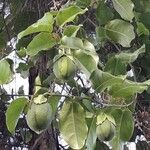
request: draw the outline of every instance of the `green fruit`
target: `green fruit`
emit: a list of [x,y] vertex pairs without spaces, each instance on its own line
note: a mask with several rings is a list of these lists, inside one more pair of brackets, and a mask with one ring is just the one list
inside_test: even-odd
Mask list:
[[57,55],[57,59],[55,58],[53,67],[53,71],[55,75],[58,79],[67,80],[75,75],[76,70],[76,66],[72,59],[71,59],[65,55],[64,56],[60,56],[60,59]]
[[102,122],[102,123],[97,126],[96,131],[97,136],[99,140],[104,141],[109,141],[114,137],[115,131],[115,125],[110,121],[106,118],[107,119]]
[[49,103],[37,104],[33,103],[27,113],[26,118],[27,123],[31,130],[32,130],[39,134],[40,133],[47,128],[48,128],[51,122],[52,114],[52,109]]

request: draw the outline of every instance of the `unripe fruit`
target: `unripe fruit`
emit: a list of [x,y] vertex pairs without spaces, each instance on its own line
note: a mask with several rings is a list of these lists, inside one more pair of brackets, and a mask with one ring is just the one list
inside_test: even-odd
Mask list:
[[97,136],[99,140],[104,141],[108,141],[112,140],[113,136],[114,138],[115,130],[115,125],[110,121],[106,118],[102,123],[97,126],[96,131]]
[[48,128],[51,122],[52,114],[52,109],[49,103],[47,103],[37,104],[33,103],[27,113],[26,118],[27,123],[31,130],[32,130],[39,134],[40,133],[47,128]]
[[58,79],[67,80],[75,75],[76,70],[76,66],[72,59],[71,60],[68,56],[64,55],[65,56],[61,56],[60,59],[57,55],[57,58],[59,58],[54,60],[53,71],[55,75]]

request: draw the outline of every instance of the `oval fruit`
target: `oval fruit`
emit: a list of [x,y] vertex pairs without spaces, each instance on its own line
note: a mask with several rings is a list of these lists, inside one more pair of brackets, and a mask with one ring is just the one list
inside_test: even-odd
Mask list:
[[114,137],[115,131],[115,125],[110,121],[106,118],[107,119],[102,122],[102,123],[97,126],[96,131],[97,136],[99,140],[104,141],[109,141]]
[[55,75],[58,79],[67,80],[75,75],[76,70],[76,66],[74,62],[73,63],[73,59],[72,61],[68,56],[64,55],[65,56],[60,56],[60,59],[57,55],[58,60],[57,58],[56,62],[54,62],[53,69],[53,71]]
[[49,103],[37,104],[33,103],[27,113],[26,118],[27,123],[31,130],[32,130],[39,134],[40,133],[47,128],[48,128],[51,122],[52,114],[52,109]]

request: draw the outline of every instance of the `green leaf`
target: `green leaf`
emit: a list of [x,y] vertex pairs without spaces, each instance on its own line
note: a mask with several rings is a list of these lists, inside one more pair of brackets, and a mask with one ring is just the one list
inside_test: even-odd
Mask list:
[[8,107],[7,111],[6,112],[6,122],[8,130],[13,134],[15,131],[16,126],[18,122],[20,116],[24,109],[24,108],[27,104],[27,99],[23,97],[21,98],[17,98],[17,99],[12,101]]
[[98,125],[103,123],[106,119],[115,125],[116,124],[114,118],[108,114],[106,114],[105,112],[101,112],[106,110],[100,110],[102,111],[98,114],[97,119],[96,125],[97,124]]
[[84,50],[86,50],[92,52],[96,54],[96,52],[95,48],[93,44],[87,40],[84,40],[83,45]]
[[71,148],[76,149],[80,149],[84,146],[87,135],[88,130],[85,119],[85,114],[84,110],[81,106],[81,105],[75,102],[66,101],[63,105],[63,106],[60,112],[59,111],[60,117],[60,131],[64,140],[68,143]]
[[118,150],[122,149],[120,148],[122,144],[123,141],[128,141],[131,137],[133,133],[134,127],[134,120],[131,112],[128,110],[115,109],[115,111],[114,109],[111,113],[111,116],[112,114],[114,118],[116,123],[116,133],[114,138],[112,142],[112,144],[113,150]]
[[[37,96],[33,98],[33,100],[35,104],[39,104],[39,105],[47,102],[47,98],[42,94],[41,94],[37,95]],[[37,91],[36,90],[36,92],[37,92]]]
[[76,50],[75,52],[74,50],[74,54],[73,52],[75,59],[76,57],[75,61],[80,69],[82,70],[80,71],[84,71],[82,72],[86,74],[85,75],[89,78],[91,74],[97,67],[97,65],[99,61],[99,59],[96,53],[88,51],[89,50]]
[[49,13],[45,13],[45,15],[35,23],[30,26],[26,29],[25,30],[18,34],[18,38],[21,39],[23,37],[33,33],[40,32],[52,32],[53,28],[53,26],[54,20],[52,15],[50,14],[52,13],[47,12]]
[[74,49],[84,49],[83,43],[81,39],[76,37],[70,37],[64,36],[62,39],[63,48],[64,47]]
[[66,8],[59,11],[56,17],[56,21],[57,25],[62,27],[62,25],[63,27],[66,23],[71,22],[75,19],[77,15],[82,14],[83,14],[88,10],[86,9],[82,10],[82,9],[75,5],[73,6],[71,6]]
[[145,35],[149,35],[150,34],[148,29],[147,29],[143,23],[139,22],[137,22],[137,32],[139,36],[143,34]]
[[122,18],[129,21],[133,21],[132,20],[134,16],[133,10],[134,6],[134,3],[130,0],[112,0],[115,10],[119,13]]
[[[87,111],[93,113],[94,113],[94,108],[93,110],[94,106],[93,106],[91,101],[84,98],[82,99],[82,103],[81,103],[83,108]],[[83,95],[86,97],[86,95],[82,94]]]
[[99,22],[99,24],[102,24],[100,25],[105,24],[109,21],[112,20],[114,15],[113,16],[112,9],[109,8],[104,1],[104,0],[100,1],[99,2],[98,7],[96,9],[96,17]]
[[11,70],[10,65],[6,60],[0,60],[0,86],[1,84],[5,84],[9,82],[10,82],[10,81],[12,78],[12,74]]
[[134,27],[129,23],[125,21],[119,19],[115,19],[115,20],[110,21],[105,27],[107,37],[111,40],[122,45],[124,47],[130,47],[130,43],[135,37],[134,31]]
[[138,93],[141,93],[145,90],[147,90],[147,86],[146,85],[135,82],[132,82],[127,80],[125,83],[117,84],[115,86],[115,84],[110,88],[110,92],[109,93],[115,97],[122,97],[127,99],[131,99],[131,97]]
[[114,56],[110,58],[106,64],[105,68],[104,69],[105,72],[108,72],[114,75],[122,75],[126,74],[126,70],[127,64],[131,63],[135,61],[139,55],[140,54],[145,52],[145,45],[143,45],[143,46],[139,48],[139,49],[132,53],[126,52],[121,52],[121,53]]
[[122,119],[120,129],[120,138],[122,141],[126,141],[130,140],[131,137],[133,133],[134,129],[134,119],[132,115],[131,111],[127,110],[124,110],[122,113]]
[[62,47],[74,49],[79,50],[80,49],[90,51],[95,53],[95,48],[93,44],[86,40],[82,41],[80,38],[74,37],[70,37],[64,36],[62,39]]
[[27,47],[27,54],[31,56],[33,56],[37,54],[39,54],[37,53],[43,50],[47,50],[51,48],[56,44],[57,44],[57,40],[52,34],[44,32],[43,32],[41,33],[40,33],[36,36],[34,37],[32,41],[31,41]]
[[100,44],[107,39],[106,32],[105,28],[104,28],[100,26],[98,27],[96,27],[96,38],[99,44],[100,42]]
[[75,61],[79,67],[87,76],[88,78],[92,72],[97,68],[97,65],[99,61],[99,58],[95,51],[95,46],[94,48],[93,44],[88,41],[87,40],[83,41],[79,38],[75,37],[68,37],[64,36],[62,39],[63,45],[61,46],[68,48],[75,49],[71,51],[76,59],[75,60]]
[[105,68],[104,69],[105,72],[108,72],[112,74],[113,75],[125,75],[126,73],[126,71],[127,63],[122,61],[122,60],[117,57],[116,58],[116,54],[115,56],[110,58],[106,64]]
[[[120,109],[116,109],[112,111],[111,114],[114,118],[116,123],[116,131],[115,136],[112,141],[111,143],[112,147],[112,150],[121,150],[122,148],[122,142],[120,138],[120,129],[122,118],[122,110]],[[127,129],[126,132],[128,132]]]
[[94,148],[96,144],[97,135],[96,134],[96,117],[92,117],[92,119],[87,119],[88,127],[89,129],[86,141],[86,144],[87,150],[94,150]]
[[117,55],[116,56],[116,57],[121,59],[123,62],[130,63],[134,62],[137,58],[138,58],[139,54],[145,53],[145,45],[142,46],[137,50],[132,53],[123,52]]
[[48,99],[48,101],[52,108],[52,119],[54,119],[56,112],[57,112],[59,100],[62,98],[58,96],[50,96]]
[[125,79],[125,77],[123,76],[114,76],[109,73],[105,72],[102,71],[97,69],[91,75],[90,79],[96,91],[101,92],[107,89],[110,95],[114,97],[129,99],[132,96],[137,93],[141,93],[145,90],[147,90],[149,83],[148,81],[146,82],[141,83],[135,82]]
[[82,25],[77,25],[79,26],[73,25],[68,25],[64,30],[63,35],[66,36],[71,37],[75,37],[77,33]]

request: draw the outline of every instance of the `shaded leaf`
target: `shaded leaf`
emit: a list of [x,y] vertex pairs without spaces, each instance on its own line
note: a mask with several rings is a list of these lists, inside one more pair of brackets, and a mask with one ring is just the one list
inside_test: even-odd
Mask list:
[[133,10],[134,6],[134,3],[130,0],[112,0],[115,10],[119,13],[122,18],[126,20],[132,21],[132,20],[134,16]]
[[23,129],[20,129],[20,134],[24,142],[27,143],[31,140],[33,136],[29,129],[25,128],[21,128]]
[[105,27],[107,37],[111,40],[122,45],[124,47],[130,47],[130,43],[135,37],[134,31],[134,27],[129,23],[119,19],[115,19],[115,20],[110,21]]
[[6,39],[4,38],[5,34],[4,32],[0,32],[0,48],[0,52],[3,53],[3,52],[1,52],[2,49],[4,49],[6,45]]
[[52,17],[51,13],[47,12],[49,13],[45,13],[45,15],[35,23],[30,26],[26,29],[20,33],[18,34],[18,38],[21,39],[23,37],[33,33],[40,32],[52,32],[53,28],[53,22],[54,24],[53,15]]
[[142,0],[145,13],[146,12],[150,12],[150,0]]
[[4,25],[4,20],[2,16],[0,14],[0,29],[2,29]]
[[8,107],[7,111],[6,112],[6,122],[8,130],[13,134],[15,131],[16,126],[18,122],[19,118],[23,111],[25,106],[27,105],[27,99],[23,97],[21,98],[17,98],[16,100],[12,101]]
[[11,3],[10,8],[13,14],[16,14],[18,10],[19,10],[23,7],[22,6],[25,2],[24,1],[16,0],[11,0]]
[[24,85],[20,86],[18,90],[18,94],[23,95],[24,93],[24,86],[22,86]]
[[76,5],[82,8],[85,8],[90,6],[91,2],[91,0],[76,0]]
[[16,51],[17,56],[21,58],[26,56],[26,49],[24,48],[22,48],[18,51]]
[[27,37],[22,37],[24,38],[19,39],[16,44],[16,49],[19,50],[22,48],[27,47],[27,45],[31,42],[31,38]]
[[150,12],[145,12],[147,13],[141,13],[139,17],[140,22],[142,22],[146,28],[150,30],[150,18],[149,20],[150,16]]
[[141,4],[141,1],[136,0],[132,0],[132,1],[134,4],[134,10],[137,12],[144,12],[144,6],[142,2]]
[[110,150],[108,146],[104,143],[98,140],[97,140],[95,149],[93,150]]
[[84,145],[87,135],[88,130],[87,127],[85,119],[85,114],[84,110],[81,106],[81,105],[75,102],[72,102],[68,101],[64,103],[62,108],[60,112],[59,111],[60,117],[60,131],[64,140],[68,143],[71,148],[76,149],[81,149]]
[[14,23],[14,28],[13,29],[16,34],[18,34],[27,28],[28,28],[29,25],[33,24],[36,19],[37,21],[36,16],[36,12],[31,11],[27,10],[29,11],[21,11],[14,16],[14,21],[13,19]]
[[99,2],[98,7],[96,9],[96,17],[100,24],[105,24],[109,21],[113,19],[113,14],[111,9],[105,4],[104,0],[100,1]]
[[87,10],[87,9],[82,10],[82,9],[75,5],[73,6],[71,6],[64,9],[60,10],[56,16],[56,21],[57,25],[62,27],[62,26],[68,22],[69,22],[73,21],[76,17],[76,16],[80,14],[84,14]]

